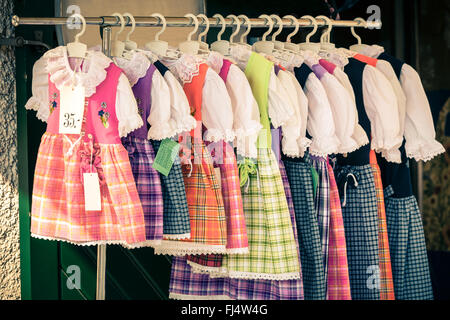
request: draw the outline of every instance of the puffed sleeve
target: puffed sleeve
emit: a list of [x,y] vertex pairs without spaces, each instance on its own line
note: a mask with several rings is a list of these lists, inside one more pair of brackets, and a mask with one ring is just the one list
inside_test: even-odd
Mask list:
[[349,153],[358,149],[358,143],[352,138],[355,128],[355,120],[356,105],[347,91],[334,76],[328,73],[325,73],[320,80],[325,89],[332,112],[334,121],[336,135],[340,142],[340,145],[338,149],[338,153]]
[[400,132],[400,127],[397,100],[391,85],[384,75],[374,67],[366,65],[363,74],[363,93],[365,110],[371,123],[371,148],[381,153],[389,162],[401,163],[400,151],[398,150],[404,138]]
[[118,128],[120,137],[125,137],[129,133],[139,128],[144,124],[141,117],[138,112],[138,107],[133,93],[128,80],[124,74],[122,73],[119,78],[117,89],[116,98],[116,105],[115,107],[118,120]]
[[175,130],[172,126],[170,120],[171,116],[170,103],[170,91],[166,82],[158,70],[155,70],[152,77],[151,90],[151,108],[147,120],[150,125],[150,128],[148,132],[148,139],[160,140],[171,137],[175,135]]
[[258,136],[258,134],[262,127],[260,123],[260,116],[258,106],[244,72],[239,69],[236,65],[231,65],[227,76],[227,80],[225,84],[230,98],[234,116],[233,123],[233,129],[236,135],[236,146],[238,154],[239,154],[245,157],[256,158],[257,156],[257,147],[256,143]]
[[48,94],[48,74],[46,70],[46,66],[47,60],[45,57],[42,57],[36,61],[33,67],[32,90],[32,95],[26,103],[25,108],[29,110],[33,110],[37,111],[36,117],[42,121],[46,122],[50,114]]
[[308,114],[307,131],[312,137],[312,142],[310,148],[310,152],[312,155],[325,157],[330,154],[337,152],[340,143],[335,133],[335,127],[331,109],[326,92],[319,80],[312,72],[308,77],[305,84],[304,89],[305,94],[308,100]]
[[282,149],[284,154],[288,156],[295,157],[300,157],[300,151],[299,146],[297,142],[300,136],[300,130],[301,120],[300,107],[298,101],[296,89],[288,72],[286,71],[280,70],[277,76],[286,91],[289,101],[291,105],[294,109],[294,114],[282,127],[283,138],[282,139]]
[[172,128],[174,128],[174,133],[177,134],[184,132],[189,131],[195,128],[197,124],[195,118],[191,115],[189,103],[181,85],[175,77],[170,71],[165,71],[164,78],[168,86],[170,93],[170,108],[171,120],[170,120]]
[[231,101],[224,83],[220,76],[210,68],[208,68],[206,75],[202,93],[202,121],[207,129],[204,138],[206,141],[215,142],[222,140],[229,142],[234,140],[233,123],[233,115]]
[[401,73],[400,78],[402,87],[406,96],[405,140],[406,139],[405,147],[408,158],[413,158],[417,161],[421,160],[426,161],[430,160],[437,155],[446,151],[440,142],[435,140],[435,130],[428,100],[418,74],[411,66],[404,64]]
[[274,128],[278,128],[287,122],[294,114],[294,109],[288,99],[287,94],[284,88],[275,74],[274,70],[272,69],[269,82],[268,103],[268,113],[271,123]]

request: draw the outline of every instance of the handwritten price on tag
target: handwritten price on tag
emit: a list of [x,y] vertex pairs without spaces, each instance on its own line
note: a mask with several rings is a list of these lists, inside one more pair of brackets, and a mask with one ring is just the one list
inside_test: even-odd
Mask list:
[[80,119],[75,119],[75,113],[65,113],[64,116],[63,126],[67,128],[75,128],[77,124],[75,123],[80,121]]

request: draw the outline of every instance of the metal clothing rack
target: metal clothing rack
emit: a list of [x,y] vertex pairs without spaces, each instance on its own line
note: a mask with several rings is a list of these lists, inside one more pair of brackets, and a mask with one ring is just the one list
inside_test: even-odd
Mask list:
[[[105,55],[111,57],[111,37],[112,31],[111,27],[116,26],[121,26],[119,18],[114,16],[103,16],[99,17],[84,17],[87,25],[97,25],[101,27],[102,31],[102,50]],[[106,257],[106,245],[102,244],[97,246],[97,267],[96,300],[105,300]],[[11,21],[14,27],[22,25],[64,25],[68,23],[70,17],[20,17],[13,15]],[[333,27],[352,27],[381,28],[381,21],[367,21],[363,23],[358,21],[346,20],[330,20]],[[157,27],[162,26],[161,20],[156,17],[146,16],[134,16],[136,27]],[[190,17],[165,17],[167,27],[191,27],[195,25]],[[251,28],[263,28],[268,27],[266,19],[261,18],[249,18],[250,22]],[[307,19],[298,19],[299,26],[304,27],[312,27],[311,21]],[[290,19],[280,19],[284,28],[290,28],[295,26]],[[219,20],[215,18],[208,18],[211,27],[218,27],[222,25]],[[327,22],[319,17],[316,21],[318,26],[327,26]],[[225,23],[230,26],[235,22],[230,18],[225,18]],[[199,18],[198,26],[206,25],[206,21]],[[124,25],[131,26],[132,24],[128,16]],[[274,22],[273,26],[279,26],[279,22]]]

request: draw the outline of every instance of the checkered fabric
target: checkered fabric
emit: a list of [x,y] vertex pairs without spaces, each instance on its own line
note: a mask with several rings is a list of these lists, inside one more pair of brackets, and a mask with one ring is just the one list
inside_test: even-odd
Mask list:
[[377,199],[378,217],[378,238],[379,250],[380,284],[380,300],[395,300],[392,272],[389,244],[386,221],[386,216],[382,181],[381,176],[381,172],[376,160],[375,152],[371,149],[370,165],[371,163],[374,179]]
[[[307,160],[302,162],[293,160],[286,158],[284,162],[292,196],[295,213],[295,218],[298,231],[298,240],[300,253],[302,274],[303,278],[304,294],[305,300],[324,300],[326,296],[326,280],[324,272],[322,248],[314,202],[313,185],[309,161]],[[306,154],[305,159],[310,158]]]
[[[219,168],[220,172],[221,186],[227,224],[227,242],[226,247],[228,253],[245,253],[244,249],[248,247],[248,242],[240,186],[239,175],[235,156],[233,148],[227,142],[221,141],[220,142],[207,144],[208,149],[212,157],[215,166]],[[201,265],[209,267],[221,267],[222,255],[209,254],[211,255],[188,256],[188,260],[196,263],[201,270]]]
[[433,296],[425,240],[421,215],[415,197],[411,196],[403,198],[396,198],[392,196],[393,191],[390,185],[385,191],[386,216],[390,250],[395,293],[396,299],[403,300],[432,300]]
[[[335,173],[340,192],[340,199],[346,198],[346,206],[342,205],[342,212],[344,224],[347,249],[347,253],[351,292],[351,296],[353,300],[376,300],[380,299],[379,280],[378,233],[378,220],[376,190],[371,166],[370,164],[359,166],[337,166]],[[353,181],[352,175],[356,178],[357,184]]]
[[132,171],[141,202],[144,214],[146,234],[146,239],[158,241],[162,240],[163,232],[163,199],[160,179],[158,173],[152,166],[155,156],[153,149],[150,143],[147,139],[138,138],[133,136],[122,137],[122,144],[128,152]]
[[348,268],[346,242],[345,237],[345,233],[340,201],[339,194],[333,170],[330,164],[327,163],[330,185],[330,227],[328,261],[327,284],[327,300],[351,300],[350,284]]
[[276,280],[298,279],[301,277],[299,259],[286,197],[277,161],[271,149],[260,148],[258,151],[257,168],[256,174],[250,174],[248,185],[242,188],[242,193],[249,245],[249,254],[235,255],[224,256],[223,265],[228,271],[228,276],[235,278],[246,278]]
[[317,192],[315,200],[315,204],[317,217],[319,226],[319,230],[321,238],[322,246],[323,261],[325,273],[325,277],[327,277],[328,254],[329,236],[330,212],[330,196],[329,177],[327,165],[327,161],[325,158],[317,157],[311,157],[311,161],[312,165],[318,174],[319,178]]
[[[190,237],[190,227],[189,214],[183,178],[181,170],[181,166],[179,162],[175,162],[167,176],[160,174],[160,178],[163,198],[163,232],[164,236],[175,237]],[[162,141],[152,140],[151,141],[156,155]]]
[[[36,164],[33,189],[31,220],[31,232],[34,237],[66,241],[78,244],[120,243],[126,246],[132,246],[146,240],[144,215],[128,158],[128,153],[121,144],[100,144],[101,167],[105,182],[101,187],[101,211],[85,211],[83,180],[82,182],[80,153],[83,143],[74,144],[78,137],[71,135],[65,136],[58,134],[44,133],[40,145]],[[68,152],[73,145],[72,152]]]

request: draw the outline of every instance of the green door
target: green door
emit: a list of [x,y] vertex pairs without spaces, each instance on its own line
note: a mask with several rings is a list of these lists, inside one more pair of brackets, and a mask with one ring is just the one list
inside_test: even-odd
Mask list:
[[[16,48],[16,62],[19,172],[19,199],[21,242],[21,283],[22,299],[95,299],[97,248],[72,245],[67,243],[30,238],[30,215],[34,168],[41,137],[45,130],[45,125],[35,117],[35,112],[25,110],[24,106],[31,94],[32,71],[33,63],[46,51],[41,46],[26,46],[22,48]],[[168,288],[170,273],[170,260],[165,256],[154,255],[152,248],[144,248],[128,250],[116,245],[107,246],[106,271],[106,299],[168,299]],[[38,39],[52,47],[57,46],[54,26],[21,26],[16,29],[16,36],[22,36],[29,41]],[[16,0],[14,12],[19,16],[48,17],[54,16],[53,1],[46,1],[47,6],[43,6],[41,1],[23,1]]]

